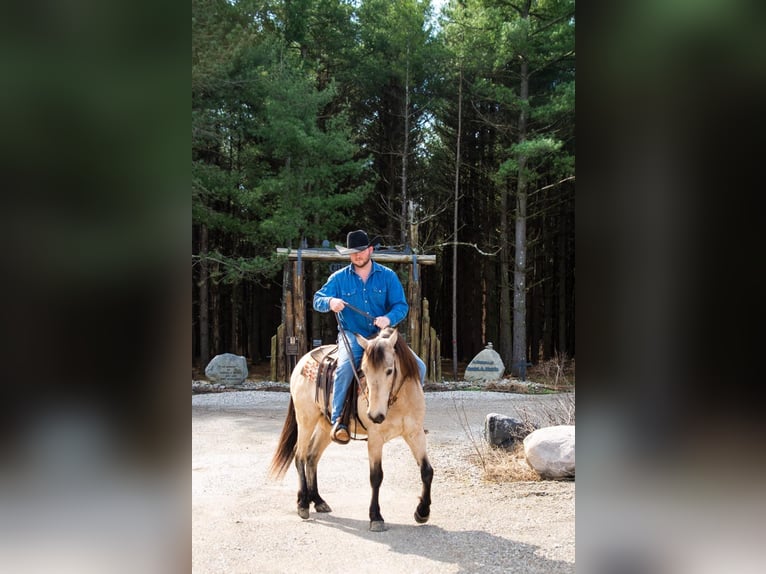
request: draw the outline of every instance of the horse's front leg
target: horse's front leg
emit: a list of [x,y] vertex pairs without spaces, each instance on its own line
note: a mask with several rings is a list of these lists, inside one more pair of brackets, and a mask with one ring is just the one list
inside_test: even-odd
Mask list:
[[382,448],[383,444],[381,440],[370,433],[368,436],[368,455],[370,467],[370,482],[372,490],[371,502],[369,510],[370,524],[370,531],[379,532],[386,530],[385,523],[380,511],[379,502],[379,491],[383,480],[382,457]]
[[426,523],[429,519],[430,515],[431,495],[431,486],[433,475],[433,469],[428,458],[426,448],[426,438],[422,427],[412,433],[404,436],[405,439],[419,465],[421,474],[422,486],[420,501],[414,514],[415,520],[419,523]]
[[426,455],[420,462],[420,466],[422,485],[422,491],[419,503],[414,514],[415,520],[419,523],[426,523],[429,519],[430,515],[431,495],[431,486],[433,475],[433,469]]

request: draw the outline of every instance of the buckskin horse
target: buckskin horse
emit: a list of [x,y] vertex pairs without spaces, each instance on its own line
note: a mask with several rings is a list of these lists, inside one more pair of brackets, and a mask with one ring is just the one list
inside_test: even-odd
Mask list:
[[[412,352],[395,329],[386,328],[375,338],[367,339],[357,334],[356,339],[364,350],[361,362],[362,377],[352,384],[359,384],[355,420],[351,421],[350,428],[357,437],[366,435],[372,493],[369,511],[370,531],[382,531],[386,529],[379,505],[379,491],[383,480],[382,459],[383,444],[395,438],[401,436],[410,448],[420,468],[422,490],[419,502],[414,513],[415,521],[422,524],[429,520],[433,471],[427,455],[424,426],[425,398],[420,382],[418,369]],[[285,421],[270,467],[270,475],[278,479],[283,478],[293,458],[298,473],[299,487],[297,498],[298,515],[304,519],[309,518],[309,507],[312,502],[316,512],[331,512],[331,508],[320,496],[317,484],[317,467],[322,454],[331,441],[330,426],[325,403],[318,399],[317,384],[311,366],[316,360],[310,351],[299,360],[291,375],[290,386],[291,396]]]

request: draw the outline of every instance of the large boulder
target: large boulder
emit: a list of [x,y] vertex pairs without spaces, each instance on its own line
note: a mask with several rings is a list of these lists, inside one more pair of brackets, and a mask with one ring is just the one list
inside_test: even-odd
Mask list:
[[508,448],[523,440],[535,427],[511,417],[504,415],[495,413],[491,413],[485,416],[484,433],[484,438],[490,445],[499,447]]
[[523,441],[527,462],[542,478],[555,479],[571,478],[575,476],[575,425],[559,425],[537,429],[525,437]]

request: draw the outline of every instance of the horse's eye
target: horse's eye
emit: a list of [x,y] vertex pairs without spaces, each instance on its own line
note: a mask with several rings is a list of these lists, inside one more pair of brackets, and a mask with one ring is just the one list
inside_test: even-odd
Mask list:
[[393,370],[392,368],[388,368],[387,370],[386,368],[386,376],[390,376],[392,374]]

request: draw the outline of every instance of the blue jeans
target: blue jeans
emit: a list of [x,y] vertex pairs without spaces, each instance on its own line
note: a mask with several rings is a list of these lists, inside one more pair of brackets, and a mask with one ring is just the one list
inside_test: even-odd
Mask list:
[[[358,343],[355,336],[351,333],[347,332],[347,339],[353,355],[353,364],[349,357],[344,339],[343,334],[339,333],[337,341],[339,346],[338,360],[335,375],[331,421],[332,425],[336,422],[342,411],[346,395],[351,383],[354,379],[354,370],[359,366],[364,350]],[[413,352],[415,358],[419,368],[421,386],[424,386],[426,371],[426,365],[418,355]]]

